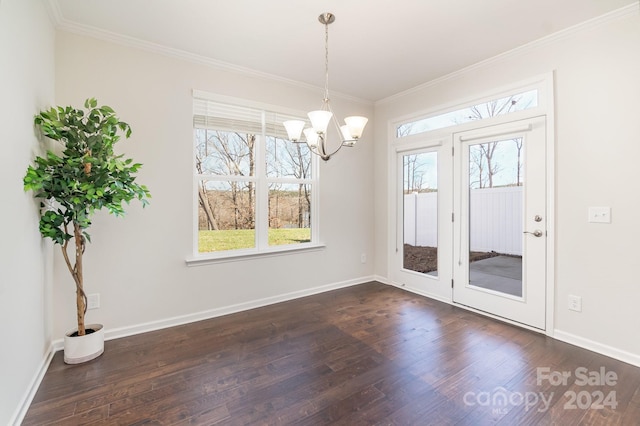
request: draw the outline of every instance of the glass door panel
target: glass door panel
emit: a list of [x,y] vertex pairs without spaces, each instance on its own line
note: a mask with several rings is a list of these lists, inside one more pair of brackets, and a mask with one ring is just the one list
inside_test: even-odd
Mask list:
[[469,285],[492,292],[496,292],[522,298],[522,259],[523,249],[522,238],[524,179],[524,140],[521,136],[514,138],[467,145],[468,153],[469,199],[469,256],[468,269]]
[[453,302],[463,305],[539,329],[545,329],[546,301],[546,128],[544,116],[454,134],[454,183],[453,187],[454,227]]
[[403,269],[433,276],[438,276],[438,178],[437,151],[407,154],[403,155],[403,202]]

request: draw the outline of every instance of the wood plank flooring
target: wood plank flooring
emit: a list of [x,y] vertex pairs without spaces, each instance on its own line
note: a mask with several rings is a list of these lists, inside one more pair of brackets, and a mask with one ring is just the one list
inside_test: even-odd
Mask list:
[[[23,425],[68,425],[91,424],[126,425],[247,424],[438,425],[640,425],[640,368],[540,335],[379,283],[369,283],[227,316],[106,342],[104,355],[89,363],[74,366],[64,365],[61,352],[56,354],[25,418]],[[614,384],[582,384],[581,367],[591,376],[602,369],[618,376]],[[562,383],[558,378],[564,371],[572,375]]]

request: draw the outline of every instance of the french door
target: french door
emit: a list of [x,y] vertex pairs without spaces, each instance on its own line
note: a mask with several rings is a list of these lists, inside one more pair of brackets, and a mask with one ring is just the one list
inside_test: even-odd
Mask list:
[[544,116],[451,133],[436,140],[413,141],[412,148],[397,147],[396,152],[396,206],[395,247],[391,247],[390,277],[393,282],[409,290],[437,299],[462,305],[538,329],[545,330],[546,308],[547,187],[546,178],[546,126]]
[[546,186],[545,117],[529,119],[453,134],[454,153],[453,164],[454,221],[453,232],[453,290],[452,299],[455,303],[463,305],[539,329],[545,329],[546,275],[546,227],[547,219]]
[[451,270],[450,253],[452,249],[450,231],[451,223],[450,219],[452,198],[451,185],[451,140],[424,140],[417,149],[400,150],[396,154],[397,185],[396,240],[393,254],[392,279],[408,289],[440,300],[450,300],[451,284]]

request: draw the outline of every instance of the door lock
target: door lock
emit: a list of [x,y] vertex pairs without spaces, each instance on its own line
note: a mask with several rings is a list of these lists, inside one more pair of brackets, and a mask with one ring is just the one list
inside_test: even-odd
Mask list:
[[540,215],[536,215],[534,218],[535,222],[540,222],[542,221],[542,217]]
[[544,233],[540,230],[534,230],[533,232],[527,231],[522,232],[526,234],[531,234],[535,236],[536,237],[541,237],[543,234]]

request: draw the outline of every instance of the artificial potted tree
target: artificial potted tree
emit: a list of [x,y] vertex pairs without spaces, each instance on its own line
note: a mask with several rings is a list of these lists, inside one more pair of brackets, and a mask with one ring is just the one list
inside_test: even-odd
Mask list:
[[[62,255],[76,286],[76,306],[77,328],[65,334],[64,359],[66,363],[75,364],[91,360],[102,354],[104,349],[104,330],[101,324],[84,324],[87,305],[87,295],[84,289],[83,255],[90,236],[87,231],[90,226],[93,213],[104,208],[118,217],[125,214],[123,203],[136,199],[147,205],[150,194],[146,186],[136,183],[136,173],[142,165],[114,153],[114,146],[119,140],[121,131],[127,139],[131,133],[130,126],[118,118],[113,109],[105,105],[99,107],[95,98],[85,100],[84,110],[69,106],[53,108],[40,112],[34,119],[35,124],[45,136],[59,142],[61,154],[48,150],[45,157],[37,157],[27,170],[24,180],[24,189],[34,191],[34,197],[41,199],[41,211],[39,229],[42,236],[61,246]],[[70,241],[75,249],[69,254]]]

